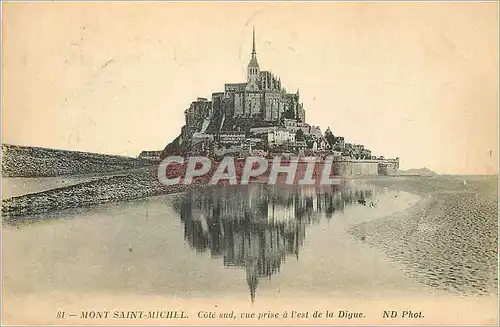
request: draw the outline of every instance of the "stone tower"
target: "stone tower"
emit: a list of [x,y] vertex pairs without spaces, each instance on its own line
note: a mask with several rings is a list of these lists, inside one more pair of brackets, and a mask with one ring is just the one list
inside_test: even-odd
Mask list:
[[250,61],[247,68],[247,75],[248,89],[253,90],[257,90],[258,88],[258,81],[260,74],[260,70],[256,55],[255,36],[255,29],[253,29],[253,43],[251,57]]

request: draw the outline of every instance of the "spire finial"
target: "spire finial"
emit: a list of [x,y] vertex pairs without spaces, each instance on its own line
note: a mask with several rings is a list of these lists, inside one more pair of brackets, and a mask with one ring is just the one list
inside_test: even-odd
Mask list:
[[255,39],[255,27],[253,27],[253,41],[252,52],[252,56],[256,56],[256,52]]

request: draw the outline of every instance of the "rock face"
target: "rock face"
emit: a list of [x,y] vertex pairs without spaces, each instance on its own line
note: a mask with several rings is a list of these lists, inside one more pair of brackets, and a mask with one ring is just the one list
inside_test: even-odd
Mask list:
[[34,147],[2,144],[2,177],[51,177],[65,175],[85,174],[96,173],[104,173],[142,167],[149,163],[146,161],[135,158],[74,151],[53,149]]

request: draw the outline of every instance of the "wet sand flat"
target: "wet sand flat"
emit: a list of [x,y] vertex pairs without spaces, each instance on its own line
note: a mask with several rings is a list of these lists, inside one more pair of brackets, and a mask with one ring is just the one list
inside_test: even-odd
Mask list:
[[362,242],[384,251],[391,260],[402,265],[409,276],[427,285],[456,294],[468,295],[473,294],[481,295],[490,294],[497,296],[498,292],[497,286],[498,228],[498,198],[497,193],[498,181],[496,177],[444,177],[379,179],[371,182],[376,185],[405,190],[419,195],[423,198],[417,205],[407,210],[376,221],[360,224],[351,228],[350,233]]

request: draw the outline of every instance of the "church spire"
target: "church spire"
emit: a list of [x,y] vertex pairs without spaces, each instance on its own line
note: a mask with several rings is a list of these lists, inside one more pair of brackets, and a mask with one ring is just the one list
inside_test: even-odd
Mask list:
[[251,58],[247,67],[247,81],[249,84],[249,88],[252,89],[258,89],[258,86],[260,82],[259,79],[260,71],[259,66],[256,55],[255,34],[255,28],[253,28],[253,38],[252,51]]
[[253,27],[253,40],[252,53],[252,57],[255,57],[256,55],[255,37],[255,27]]

